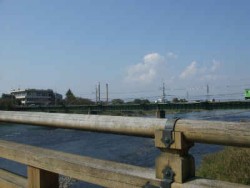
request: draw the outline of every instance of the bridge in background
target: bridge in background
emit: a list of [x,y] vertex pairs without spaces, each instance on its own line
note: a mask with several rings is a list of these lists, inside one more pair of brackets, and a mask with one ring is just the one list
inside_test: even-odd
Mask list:
[[144,104],[132,104],[110,105],[82,105],[60,106],[17,106],[13,108],[11,108],[11,110],[18,111],[34,111],[55,112],[68,112],[72,111],[77,112],[87,113],[92,114],[105,111],[152,111],[179,110],[204,110],[227,109],[250,109],[250,101],[230,101],[228,102],[203,102],[181,103],[172,103]]

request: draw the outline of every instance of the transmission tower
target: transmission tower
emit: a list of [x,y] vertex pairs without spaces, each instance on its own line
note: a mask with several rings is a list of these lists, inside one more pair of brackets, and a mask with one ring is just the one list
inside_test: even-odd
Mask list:
[[209,101],[209,85],[207,83],[207,101]]
[[166,101],[166,96],[165,87],[165,83],[163,81],[163,85],[161,89],[162,89],[162,98],[161,99],[164,104]]

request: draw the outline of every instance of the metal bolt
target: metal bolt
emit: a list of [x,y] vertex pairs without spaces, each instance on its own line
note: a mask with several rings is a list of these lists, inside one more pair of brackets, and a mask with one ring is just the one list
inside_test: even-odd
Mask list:
[[170,143],[170,139],[169,138],[165,138],[165,142],[168,143]]
[[171,173],[168,169],[165,174],[168,178],[169,177],[171,176]]

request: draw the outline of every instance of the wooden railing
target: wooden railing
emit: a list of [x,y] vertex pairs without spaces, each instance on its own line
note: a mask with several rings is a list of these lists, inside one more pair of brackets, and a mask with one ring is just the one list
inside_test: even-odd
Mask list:
[[27,165],[28,176],[27,179],[0,169],[0,187],[7,188],[25,187],[34,188],[54,188],[59,187],[58,179],[59,175],[69,176],[69,177],[107,187],[143,187],[147,188],[160,187],[249,187],[242,185],[214,180],[199,179],[195,178],[195,166],[194,159],[188,152],[194,142],[235,146],[244,147],[250,147],[250,123],[245,123],[192,120],[173,120],[146,118],[124,117],[108,116],[64,114],[0,111],[0,122],[17,123],[75,129],[110,133],[132,135],[147,137],[155,139],[155,146],[161,150],[161,154],[156,160],[155,169],[141,167],[109,161],[96,159],[42,148],[5,141],[0,141],[0,157],[18,162]]

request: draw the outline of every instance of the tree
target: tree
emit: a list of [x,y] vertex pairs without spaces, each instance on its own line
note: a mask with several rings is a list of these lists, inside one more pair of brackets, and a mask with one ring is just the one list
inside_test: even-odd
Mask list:
[[91,105],[95,103],[89,99],[78,97],[76,97],[70,89],[66,92],[65,104],[68,105]]
[[76,99],[75,95],[73,93],[69,88],[68,91],[66,93],[66,100],[72,100]]
[[184,99],[173,98],[172,101],[174,103],[183,103],[188,102],[186,101],[188,100]]
[[172,101],[174,103],[178,103],[179,101],[179,99],[177,98],[173,98]]
[[114,105],[124,104],[124,101],[121,99],[114,99],[110,102]]
[[180,99],[179,102],[184,103],[188,102],[187,101],[186,99]]
[[75,103],[76,99],[76,98],[72,91],[69,89],[66,93],[65,104],[68,105],[73,105]]
[[18,102],[13,95],[7,94],[2,94],[2,97],[0,99],[0,109],[6,110],[10,110],[18,104]]
[[76,105],[92,105],[95,103],[89,99],[79,97],[75,97],[77,98],[75,99],[73,104]]
[[150,101],[147,99],[134,99],[133,103],[136,104],[150,104]]

